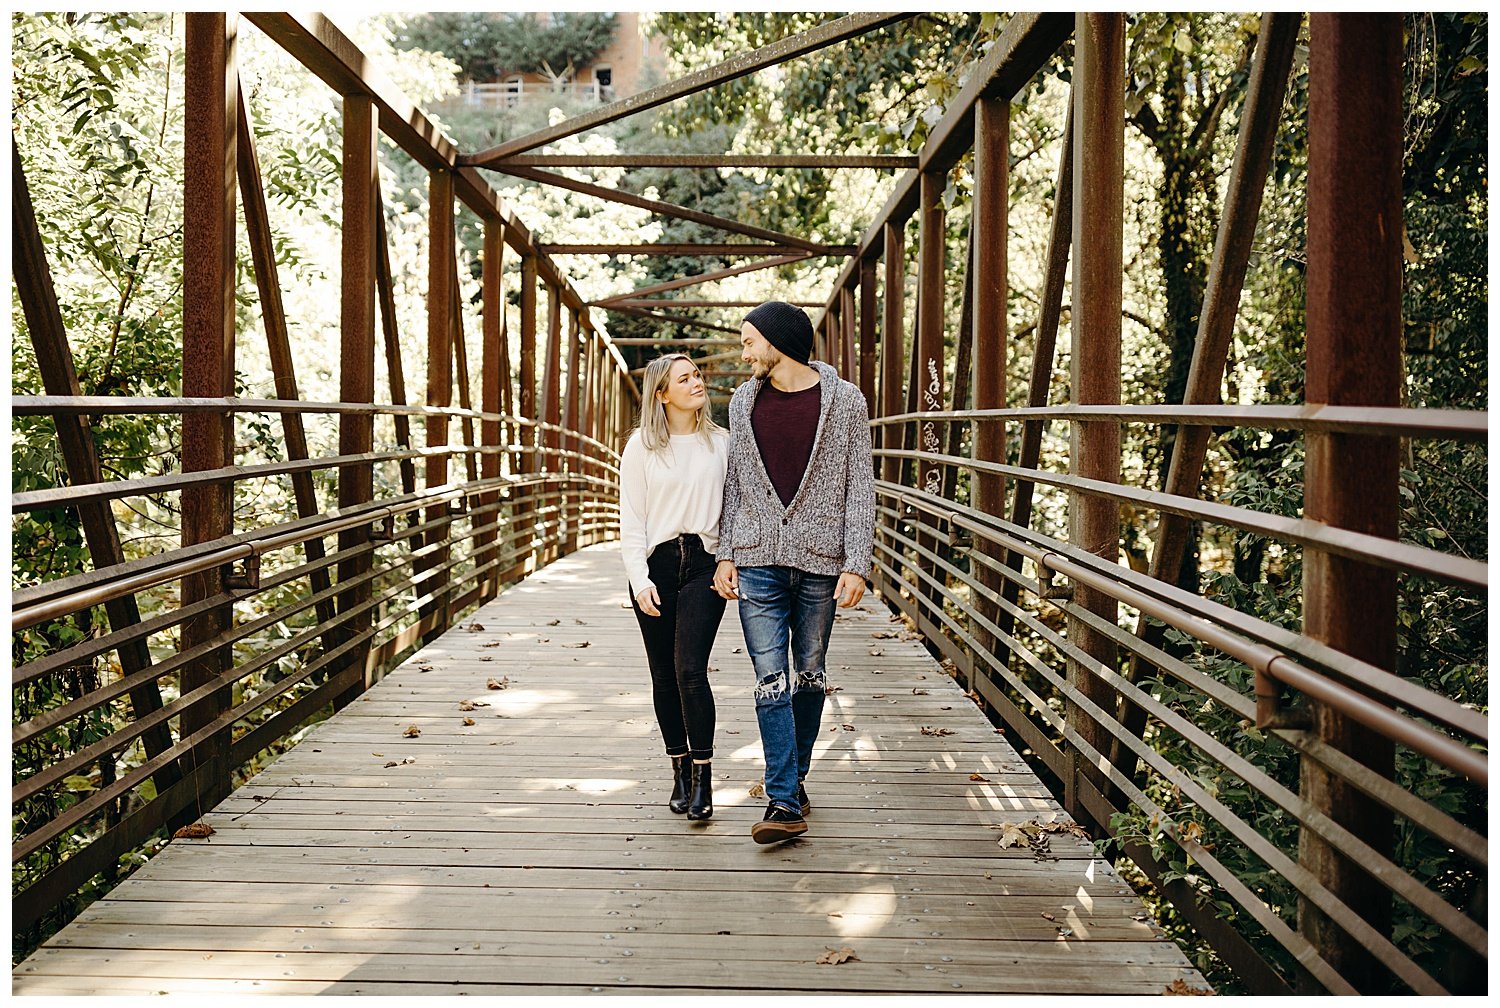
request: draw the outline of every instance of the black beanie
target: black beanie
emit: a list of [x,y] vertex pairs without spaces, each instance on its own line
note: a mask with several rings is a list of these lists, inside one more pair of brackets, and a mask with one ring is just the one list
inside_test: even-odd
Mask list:
[[813,348],[813,329],[809,317],[802,309],[782,301],[769,301],[753,309],[744,320],[754,326],[778,351],[800,363],[807,364]]

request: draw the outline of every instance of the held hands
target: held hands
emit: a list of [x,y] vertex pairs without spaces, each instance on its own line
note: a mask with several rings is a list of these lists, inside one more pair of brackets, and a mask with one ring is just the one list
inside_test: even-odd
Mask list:
[[727,600],[734,600],[738,598],[737,587],[737,570],[735,565],[731,560],[718,561],[712,584],[713,589],[722,597]]
[[863,578],[851,572],[844,572],[840,576],[836,586],[835,594],[840,608],[850,608],[857,604],[861,599],[865,591],[865,582]]
[[640,610],[647,615],[655,617],[660,615],[660,599],[655,586],[649,586],[640,591],[635,598]]

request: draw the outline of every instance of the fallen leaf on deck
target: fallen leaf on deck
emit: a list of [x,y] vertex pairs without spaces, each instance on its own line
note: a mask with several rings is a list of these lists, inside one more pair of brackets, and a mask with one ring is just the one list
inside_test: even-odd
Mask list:
[[414,738],[420,736],[421,732],[420,727],[413,725],[407,728],[403,733],[403,737]]
[[187,825],[180,828],[174,832],[173,838],[205,838],[217,832],[210,825],[201,822]]
[[913,688],[912,693],[915,695],[928,695],[929,691],[925,689],[917,688]]
[[500,646],[502,642],[500,641],[491,641],[493,642],[486,643],[481,646],[484,648],[491,648]]
[[826,916],[837,918],[842,918],[842,913],[838,912],[829,912]]
[[884,639],[888,639],[895,638],[898,634],[894,631],[888,630],[882,630],[871,632],[871,638]]
[[1055,921],[1056,917],[1050,913],[1044,912],[1040,915],[1044,918],[1050,921]]
[[731,652],[735,654],[739,654],[743,653],[743,649],[739,647],[735,647]]
[[566,648],[586,648],[591,646],[589,640],[577,643],[568,643],[561,645]]
[[493,656],[480,656],[478,660],[485,661],[492,661],[494,660]]
[[758,781],[748,787],[748,795],[752,797],[763,797],[765,794],[763,781]]
[[383,764],[384,768],[389,768],[414,763],[416,762],[415,758],[408,757],[398,761],[390,761]]
[[882,649],[878,648],[870,648],[868,653],[872,656],[881,656],[883,653]]
[[1073,934],[1073,930],[1068,927],[1059,927],[1056,929],[1059,936],[1065,938]]
[[1213,996],[1213,990],[1193,987],[1180,978],[1177,978],[1161,992],[1169,996]]
[[989,782],[988,779],[977,773],[971,773],[969,780],[977,782]]
[[842,687],[838,686],[827,685],[825,688],[825,695],[831,695],[842,690]]
[[550,621],[545,625],[552,626],[556,626],[560,624],[560,619],[554,619]]
[[859,957],[852,948],[847,947],[838,949],[825,946],[827,951],[817,959],[817,964],[841,964],[850,960],[858,961]]
[[476,724],[476,721],[472,718],[464,718],[462,724],[465,726],[472,726]]
[[475,705],[469,701],[465,700],[459,702],[458,707],[459,711],[471,711],[475,709]]
[[467,625],[463,628],[470,632],[482,632],[485,628],[480,624],[476,622]]
[[486,681],[486,688],[493,690],[498,690],[506,688],[510,682],[508,677],[503,677],[498,680],[491,678]]
[[937,728],[929,726],[922,726],[920,730],[922,735],[935,736],[945,736],[955,734],[954,730],[943,728]]
[[848,731],[855,731],[856,729],[855,725],[851,724],[843,724],[842,726],[843,730]]
[[874,699],[881,699],[886,697],[886,694],[873,694],[872,697]]
[[585,621],[575,618],[574,621],[575,625],[587,625]]

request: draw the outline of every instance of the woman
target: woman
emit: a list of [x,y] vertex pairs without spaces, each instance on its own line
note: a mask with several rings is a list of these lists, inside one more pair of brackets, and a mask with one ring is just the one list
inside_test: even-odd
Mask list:
[[633,607],[643,635],[652,682],[654,709],[667,754],[672,759],[674,784],[668,808],[692,821],[712,817],[712,754],[716,712],[707,672],[708,657],[726,604],[712,586],[729,435],[711,420],[707,392],[696,364],[684,354],[671,354],[654,359],[644,371],[641,420],[627,443],[621,461],[621,544]]

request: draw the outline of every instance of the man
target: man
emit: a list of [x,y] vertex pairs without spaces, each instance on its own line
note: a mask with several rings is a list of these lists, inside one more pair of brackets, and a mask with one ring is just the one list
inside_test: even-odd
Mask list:
[[873,470],[868,406],[860,390],[823,362],[809,362],[814,332],[805,311],[775,300],[751,310],[741,331],[742,359],[753,367],[753,378],[736,389],[729,406],[730,443],[714,587],[727,599],[739,599],[739,615],[756,676],[755,701],[765,760],[766,814],[751,828],[752,839],[765,845],[805,833],[810,804],[804,787],[825,701],[825,656],[836,604],[850,608],[861,600],[871,565],[874,518]]

